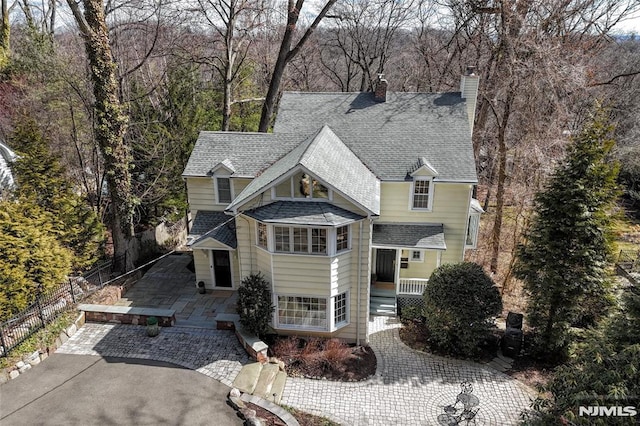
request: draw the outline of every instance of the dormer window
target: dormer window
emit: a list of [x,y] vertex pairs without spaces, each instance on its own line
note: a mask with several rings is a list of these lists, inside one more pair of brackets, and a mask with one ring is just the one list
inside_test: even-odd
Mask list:
[[431,178],[423,177],[415,177],[411,187],[411,208],[414,210],[431,210],[432,202],[433,182]]
[[313,199],[314,201],[326,199],[330,199],[330,190],[317,179],[311,175],[301,171],[279,183],[273,190],[273,196],[277,199]]
[[217,200],[218,204],[227,204],[231,203],[232,199],[231,187],[230,178],[226,177],[216,177],[217,196]]

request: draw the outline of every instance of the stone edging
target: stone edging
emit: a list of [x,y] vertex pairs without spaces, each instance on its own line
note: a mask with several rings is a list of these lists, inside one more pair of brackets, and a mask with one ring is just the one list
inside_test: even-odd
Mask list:
[[230,330],[234,332],[240,343],[248,354],[257,361],[263,364],[268,361],[268,345],[255,336],[245,331],[239,323],[239,315],[235,314],[230,314],[222,313],[217,315],[215,319],[216,323],[216,328],[219,330]]
[[230,405],[238,411],[242,418],[244,418],[249,424],[253,424],[250,419],[257,418],[255,411],[248,408],[245,403],[250,403],[258,406],[268,411],[277,416],[288,426],[300,426],[298,421],[288,412],[277,405],[255,395],[250,395],[245,393],[241,393],[238,389],[234,388],[230,392],[228,397]]
[[30,354],[23,356],[22,360],[15,364],[14,366],[5,368],[0,371],[0,384],[16,378],[21,374],[26,372],[46,359],[50,354],[54,352],[68,340],[78,329],[84,325],[85,321],[85,317],[84,312],[81,312],[76,320],[71,325],[61,332],[53,344],[53,345],[46,348],[42,348]]

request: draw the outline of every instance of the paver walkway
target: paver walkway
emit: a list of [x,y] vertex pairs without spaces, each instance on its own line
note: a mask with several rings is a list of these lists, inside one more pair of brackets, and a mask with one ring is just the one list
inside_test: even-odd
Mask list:
[[147,337],[146,326],[94,323],[87,323],[58,349],[56,353],[144,359],[168,362],[192,369],[215,379],[228,386],[232,386],[233,380],[244,364],[252,361],[238,342],[233,332],[227,331],[196,328],[176,327],[161,328],[160,334],[155,337]]
[[[372,329],[371,345],[378,359],[377,374],[365,382],[346,383],[296,378],[288,378],[282,400],[283,404],[334,419],[342,424],[351,426],[388,425],[412,426],[417,425],[438,425],[438,415],[443,414],[444,406],[455,403],[461,381],[470,380],[474,388],[473,394],[479,398],[480,403],[475,425],[518,425],[520,412],[527,409],[534,395],[532,390],[506,375],[483,365],[417,353],[400,342],[398,330],[400,325],[397,319],[388,317],[372,317],[370,325]],[[163,328],[159,337],[147,338],[144,326],[87,323],[58,350],[62,353],[95,355],[150,359],[175,363],[198,371],[227,385],[231,385],[242,366],[249,360],[232,332],[192,328]]]
[[445,358],[416,352],[402,343],[399,337],[400,322],[395,318],[378,316],[370,320],[371,331],[370,344],[377,356],[378,366],[375,376],[368,381],[353,383],[332,382],[295,378],[289,378],[281,402],[311,413],[325,415],[342,424],[351,425],[439,425],[438,415],[444,414],[443,407],[456,403],[456,397],[460,392],[460,382],[471,381],[474,389],[473,394],[480,399],[479,410],[475,419],[475,425],[514,425],[519,423],[520,413],[528,408],[535,393],[519,382],[502,373],[480,364]]
[[145,307],[163,309],[172,309],[176,311],[176,327],[193,327],[215,329],[216,325],[214,319],[219,313],[235,313],[235,305],[237,298],[237,292],[229,290],[207,290],[207,294],[200,294],[195,285],[195,274],[187,268],[193,259],[191,253],[169,255],[154,264],[115,305],[120,306]]

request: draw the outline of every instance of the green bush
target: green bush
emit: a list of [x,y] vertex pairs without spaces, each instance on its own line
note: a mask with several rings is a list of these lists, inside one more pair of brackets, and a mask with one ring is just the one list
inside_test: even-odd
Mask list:
[[269,324],[274,308],[271,295],[270,285],[259,272],[258,274],[253,274],[244,278],[241,285],[238,290],[237,312],[240,317],[240,322],[245,329],[259,337],[265,335],[269,330]]
[[435,270],[429,280],[429,284],[424,293],[424,306],[425,325],[429,332],[432,348],[455,356],[474,357],[479,354],[479,346],[484,341],[493,325],[492,317],[498,315],[502,309],[502,302],[499,292],[491,278],[487,276],[480,266],[474,263],[464,263],[443,265]]
[[401,309],[401,319],[404,321],[411,321],[422,320],[423,316],[423,313],[421,308],[417,306],[407,306]]

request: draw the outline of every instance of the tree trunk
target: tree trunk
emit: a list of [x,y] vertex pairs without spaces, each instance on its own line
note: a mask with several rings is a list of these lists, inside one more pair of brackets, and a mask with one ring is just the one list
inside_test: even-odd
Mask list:
[[490,262],[490,271],[495,274],[498,269],[498,265],[500,250],[500,243],[503,218],[505,185],[507,176],[506,169],[507,146],[506,145],[506,130],[509,120],[511,105],[513,101],[514,94],[513,90],[509,89],[510,90],[505,101],[503,111],[502,120],[499,124],[498,138],[499,148],[498,154],[499,158],[498,173],[498,179],[496,191],[496,206],[494,224],[492,234],[492,254]]
[[[76,3],[74,14],[81,28],[85,42],[85,47],[90,65],[95,103],[95,127],[96,139],[103,155],[107,185],[111,199],[110,218],[114,248],[115,269],[123,271],[130,270],[135,260],[128,253],[129,241],[134,236],[133,222],[134,198],[132,194],[132,187],[130,169],[132,161],[132,155],[124,140],[128,118],[126,111],[118,96],[119,91],[116,75],[116,66],[111,50],[103,5],[101,0],[83,0],[84,10],[84,20],[80,21]],[[69,5],[74,9],[71,5],[74,1],[68,0]]]
[[275,105],[286,65],[295,57],[311,35],[320,22],[326,15],[329,10],[337,0],[328,0],[322,9],[297,43],[293,49],[291,49],[292,40],[295,33],[300,12],[305,0],[297,0],[294,4],[294,0],[288,0],[287,24],[280,48],[277,60],[275,64],[268,90],[263,106],[258,131],[261,132],[267,132],[273,116]]
[[10,44],[10,26],[9,19],[8,0],[0,0],[0,46],[0,70],[1,72],[8,63]]
[[280,47],[278,57],[275,63],[268,90],[263,106],[258,131],[261,132],[267,132],[270,125],[281,81],[284,74],[284,70],[290,59],[289,57],[291,45],[296,26],[299,15],[299,9],[289,0],[287,24],[283,38]]

